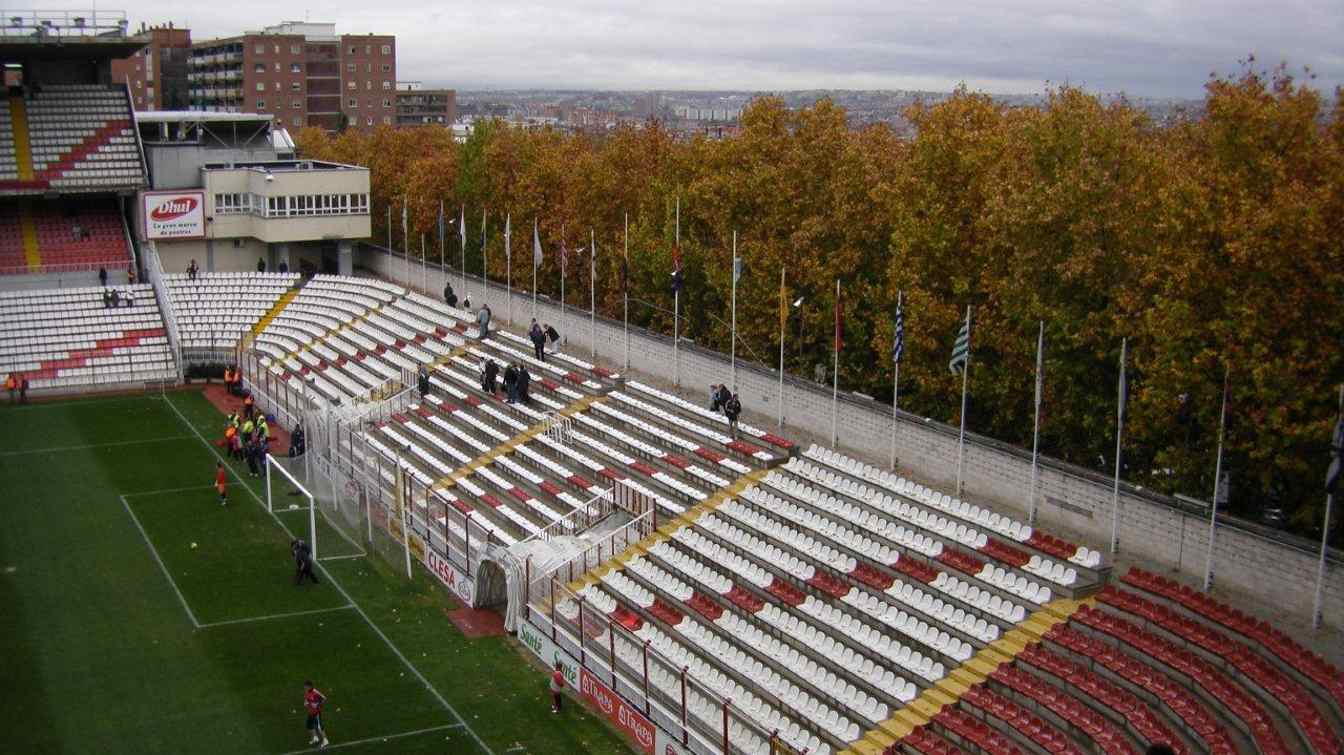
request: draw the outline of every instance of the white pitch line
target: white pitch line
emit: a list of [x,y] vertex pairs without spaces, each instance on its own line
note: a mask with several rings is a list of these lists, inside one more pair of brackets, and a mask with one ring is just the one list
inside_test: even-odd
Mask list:
[[[487,755],[495,754],[465,721],[465,720],[432,684],[406,657],[337,581],[319,560],[318,567],[332,584],[353,607],[370,627],[395,655],[431,693],[444,708],[450,712]],[[224,461],[215,448],[177,408],[170,398],[165,396],[163,400],[186,426],[194,433],[199,441],[220,461]],[[262,509],[267,510],[266,502],[241,477],[231,465],[224,465],[233,477],[238,480]],[[294,534],[274,512],[267,511],[286,534],[292,539]]]
[[170,488],[122,493],[121,496],[125,498],[140,497],[145,497],[170,493],[176,493],[197,490],[212,489],[216,486],[212,483],[199,485]]
[[42,448],[0,452],[0,457],[6,457],[85,450],[109,447],[115,447],[166,442],[190,439],[194,436],[184,435],[159,438],[143,439],[127,441]]
[[[331,524],[331,529],[344,540],[358,550],[358,554],[352,557],[368,555],[363,545],[355,541],[346,534],[342,528]],[[282,514],[302,512],[306,514],[308,509],[301,506],[294,509],[286,508],[272,511],[273,514]],[[334,560],[341,557],[333,557],[329,558],[323,557],[317,560]],[[330,518],[323,514],[323,519],[329,522]],[[321,511],[320,505],[317,511]]]
[[152,555],[177,597],[193,626],[198,629],[202,626],[195,616],[182,593],[176,584],[142,525],[131,508],[125,496],[121,494],[119,498],[131,519],[142,536]]
[[259,622],[340,611],[353,608],[352,603],[342,606],[274,614],[262,616],[212,622],[199,625],[201,629],[223,626]]
[[[330,750],[360,745],[368,743],[385,741],[390,739],[403,738],[422,734],[459,728],[465,728],[465,723],[453,724],[427,728],[387,735],[372,737],[329,745],[323,749]],[[300,750],[291,751],[283,755],[297,755],[312,752],[314,748],[310,747]]]
[[367,554],[363,553],[358,553],[356,554],[352,554],[333,556],[322,557],[316,560],[321,561],[329,561],[353,559],[366,557]]

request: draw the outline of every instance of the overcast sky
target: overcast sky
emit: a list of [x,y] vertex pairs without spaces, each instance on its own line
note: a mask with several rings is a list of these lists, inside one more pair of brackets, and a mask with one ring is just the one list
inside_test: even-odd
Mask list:
[[[329,0],[310,9],[311,21],[335,21],[338,31],[391,33],[397,35],[398,77],[460,88],[721,89],[764,90],[827,88],[948,90],[959,82],[993,93],[1038,92],[1048,82],[1071,82],[1095,91],[1147,96],[1199,97],[1210,72],[1236,72],[1239,60],[1253,52],[1261,63],[1287,61],[1296,73],[1308,66],[1320,75],[1316,83],[1327,91],[1344,82],[1344,0],[836,0],[489,0],[485,2],[412,2],[408,0]],[[256,1],[168,3],[131,0],[125,5],[133,24],[172,21],[192,28],[194,40],[223,36],[285,20],[303,20],[302,2],[276,16],[277,3]]]

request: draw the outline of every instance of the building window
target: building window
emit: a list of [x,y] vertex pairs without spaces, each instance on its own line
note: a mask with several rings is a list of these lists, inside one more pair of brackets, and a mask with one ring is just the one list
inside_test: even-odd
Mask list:
[[372,82],[373,81],[369,80],[365,82],[366,84],[366,91],[372,91]]
[[277,93],[281,90],[281,86],[280,82],[276,81],[278,82],[274,82],[274,89]]
[[347,72],[354,73],[357,67],[355,63],[351,62],[352,63],[347,63],[346,70],[347,68]]
[[366,63],[366,73],[372,73],[372,64],[370,63]]
[[298,55],[302,54],[301,46],[297,45],[291,45],[290,50],[291,55]]
[[347,88],[350,90],[355,90],[357,87],[357,83],[353,80],[347,81]]
[[259,111],[265,109],[266,105],[264,100],[256,100],[256,109]]
[[278,61],[273,64],[275,73],[280,73],[281,71],[281,65]]
[[388,80],[384,80],[382,83],[382,88],[385,90],[392,90],[392,81]]
[[381,71],[384,73],[390,73],[392,67],[388,64],[383,64],[381,67]]
[[255,86],[257,91],[264,92],[266,88],[265,86],[265,82],[257,82]]
[[146,87],[146,96],[152,100],[155,95],[153,87]]
[[303,125],[303,121],[302,117],[298,116],[294,116],[292,119],[292,125],[296,127],[300,127]]
[[290,72],[293,74],[298,74],[302,73],[302,65],[298,63],[292,63],[290,66]]
[[391,45],[382,45],[381,51],[383,55],[392,55],[392,49]]
[[386,98],[383,101],[383,107],[386,108],[390,108],[391,106],[391,100]]
[[254,67],[254,72],[259,74],[263,74],[267,71],[265,63],[256,63]]
[[256,44],[254,51],[256,55],[264,55],[266,51],[266,46],[263,44]]
[[358,54],[358,48],[355,46],[350,46],[349,49],[349,54],[353,56]]
[[277,45],[273,45],[273,51],[275,55],[279,55],[280,53],[280,47],[277,43]]
[[302,100],[297,99],[292,101],[292,108],[296,110],[302,109]]
[[359,106],[357,98],[350,98],[347,105],[351,108],[358,108]]
[[301,84],[298,82],[291,82],[291,91],[296,92],[301,91]]
[[369,118],[366,118],[366,125],[369,126],[373,126],[375,120],[371,117],[367,117]]
[[138,89],[142,88],[142,86],[143,82],[140,80],[136,80],[135,83],[136,88]]
[[384,116],[383,119],[383,123],[386,125],[391,125],[392,123],[392,118],[389,116]]

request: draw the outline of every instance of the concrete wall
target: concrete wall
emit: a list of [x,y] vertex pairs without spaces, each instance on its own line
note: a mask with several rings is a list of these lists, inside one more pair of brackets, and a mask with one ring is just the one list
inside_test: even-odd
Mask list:
[[[1281,533],[1265,532],[1249,523],[1220,518],[1213,562],[1216,591],[1251,598],[1298,621],[1309,622],[1316,582],[1318,545]],[[1208,543],[1208,516],[1182,511],[1173,499],[1122,484],[1119,511],[1120,556],[1154,570],[1176,570],[1202,579]],[[1078,533],[1089,547],[1106,549],[1111,533],[1112,480],[1054,459],[1041,459],[1038,523],[1044,530]],[[964,473],[965,499],[988,502],[1026,518],[1031,480],[1029,452],[980,436],[968,435]],[[949,492],[955,487],[958,428],[903,413],[897,427],[897,463],[903,471]],[[883,466],[889,458],[892,428],[891,407],[868,399],[842,394],[838,403],[839,447]],[[786,436],[799,438],[797,429],[828,440],[831,432],[832,400],[830,387],[786,376],[783,393]],[[679,362],[681,394],[694,402],[705,400],[710,382],[730,382],[728,356],[682,344]],[[674,371],[674,350],[669,336],[632,329],[629,341],[630,369],[670,381]],[[778,373],[739,361],[737,383],[744,408],[775,418],[780,408]],[[540,300],[536,316],[555,325],[568,340],[570,352],[586,358],[592,344],[588,312],[572,310],[562,318],[559,305]],[[1332,552],[1327,571],[1324,605],[1325,622],[1336,629],[1344,625],[1344,566],[1338,552]],[[510,302],[503,287],[492,282],[483,297],[480,278],[467,277],[465,292],[459,275],[446,272],[459,297],[469,292],[474,306],[488,302],[498,323],[507,321]],[[390,256],[380,248],[362,244],[356,249],[356,264],[388,280],[406,283],[407,269],[404,258]],[[596,339],[598,357],[619,367],[626,363],[623,324],[597,318]],[[426,274],[412,261],[408,284],[438,298],[446,275],[431,265]],[[531,294],[513,291],[512,307],[514,323],[527,323],[533,312]],[[527,270],[516,279],[530,282]]]
[[235,239],[207,239],[171,241],[159,240],[156,244],[165,273],[185,273],[192,258],[196,260],[201,270],[205,272],[254,272],[259,257],[268,259],[268,269],[274,271],[274,266],[269,260],[268,245],[254,238],[237,238],[239,246],[235,246]]
[[146,145],[145,151],[151,174],[152,188],[165,190],[198,188],[202,186],[201,165],[208,163],[246,162],[277,159],[276,150],[267,144],[254,149],[233,148],[226,149],[185,144],[151,144]]

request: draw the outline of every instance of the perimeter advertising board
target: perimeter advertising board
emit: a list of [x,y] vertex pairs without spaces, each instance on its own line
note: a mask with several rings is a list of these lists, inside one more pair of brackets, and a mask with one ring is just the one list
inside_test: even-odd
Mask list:
[[163,240],[200,239],[205,237],[205,222],[204,191],[176,191],[172,192],[141,192],[141,209],[143,224],[144,238],[151,240]]
[[[425,548],[421,547],[422,554],[421,559],[424,566],[469,607],[474,605],[474,584],[471,579],[432,548]],[[413,535],[413,542],[419,538]]]
[[581,695],[595,706],[618,728],[626,733],[637,743],[639,750],[649,755],[654,754],[655,734],[656,727],[639,711],[627,703],[624,698],[616,694],[586,668],[580,668]]

